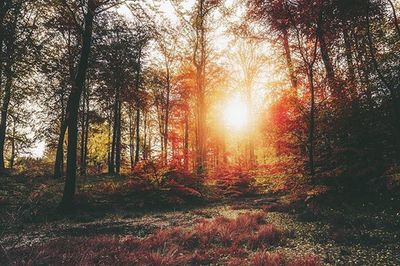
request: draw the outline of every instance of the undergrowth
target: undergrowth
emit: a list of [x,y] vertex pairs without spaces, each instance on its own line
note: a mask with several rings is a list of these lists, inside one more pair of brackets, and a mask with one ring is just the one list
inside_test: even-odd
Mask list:
[[285,244],[285,238],[290,237],[290,233],[280,229],[271,224],[266,223],[264,213],[246,213],[240,215],[235,219],[229,219],[222,217],[218,217],[212,220],[200,220],[190,229],[175,227],[164,229],[160,229],[145,238],[130,236],[121,237],[106,235],[91,237],[70,237],[65,239],[59,238],[44,244],[17,248],[9,253],[10,262],[15,265],[25,264],[34,265],[62,264],[67,265],[92,265],[96,264],[109,265],[207,265],[211,264],[240,265],[321,265],[320,260],[313,256],[307,256],[296,258],[287,258],[284,254],[273,251],[276,246]]

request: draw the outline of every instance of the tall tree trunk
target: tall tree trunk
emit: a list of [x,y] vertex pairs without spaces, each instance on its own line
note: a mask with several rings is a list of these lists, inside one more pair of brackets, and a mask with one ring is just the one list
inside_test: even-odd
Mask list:
[[168,147],[169,127],[170,99],[170,86],[171,88],[170,81],[170,77],[169,66],[167,66],[167,88],[166,103],[165,114],[164,133],[164,138],[163,136],[164,143],[163,145],[164,151],[163,165],[167,165],[168,155]]
[[[344,27],[343,30],[343,36],[345,47],[345,51],[346,59],[347,63],[348,73],[349,80],[352,86],[355,86],[355,69],[353,61],[352,51],[352,47],[349,34],[348,35],[348,31],[347,27]],[[351,92],[354,93],[354,91]]]
[[142,150],[142,158],[143,160],[147,160],[147,129],[148,117],[148,113],[144,111],[143,114],[143,126],[144,124],[143,133]]
[[298,81],[294,72],[294,69],[292,60],[290,47],[289,42],[289,34],[287,30],[285,28],[282,32],[283,43],[287,67],[291,84],[296,93],[297,93],[298,87]]
[[320,50],[324,65],[328,82],[328,84],[332,94],[336,97],[341,97],[341,91],[338,90],[341,89],[337,86],[335,76],[334,68],[332,64],[332,61],[329,54],[329,49],[325,39],[324,33],[322,29],[322,24],[317,31],[317,35],[318,37]]
[[206,170],[206,133],[206,121],[205,98],[205,75],[206,55],[207,51],[206,46],[206,30],[204,25],[206,17],[205,4],[205,0],[198,0],[197,13],[196,33],[195,48],[193,54],[193,63],[196,69],[196,139],[196,172],[199,174],[203,174]]
[[61,122],[60,132],[57,144],[56,153],[56,157],[54,167],[54,178],[57,179],[61,177],[62,177],[63,173],[64,150],[63,150],[65,135],[67,128],[67,124],[65,119],[64,118]]
[[394,24],[399,38],[400,38],[400,28],[396,12],[396,9],[392,0],[388,0],[389,3],[391,7],[393,15]]
[[[4,69],[5,79],[5,83],[4,92],[2,96],[3,100],[1,108],[0,123],[0,171],[5,168],[4,152],[5,140],[6,140],[7,122],[9,108],[9,104],[11,99],[14,74],[12,69],[15,62],[14,61],[16,33],[16,29],[18,20],[20,13],[22,2],[16,3],[13,15],[13,20],[11,24],[9,29],[8,36],[6,36],[5,43],[6,50],[4,55],[5,59],[5,65]],[[1,46],[0,50],[2,50]]]
[[80,100],[85,81],[91,47],[92,34],[93,30],[93,23],[95,12],[94,2],[89,1],[84,19],[85,20],[84,31],[82,35],[82,48],[76,75],[72,89],[68,99],[67,108],[68,135],[67,158],[67,170],[63,196],[60,204],[60,208],[65,209],[72,209],[76,187],[77,154],[78,132],[78,113]]
[[117,116],[118,117],[117,121],[116,140],[116,149],[115,160],[116,174],[120,175],[121,161],[121,104],[120,99],[118,99]]
[[85,133],[84,146],[83,163],[82,167],[83,173],[85,176],[87,172],[87,162],[88,148],[89,130],[90,122],[89,115],[90,107],[89,90],[89,86],[87,91],[86,89],[86,117],[85,122],[86,120],[85,127]]
[[140,84],[141,66],[141,60],[142,50],[140,47],[138,55],[138,66],[136,74],[135,88],[136,94],[136,139],[135,158],[135,165],[139,162],[140,150],[140,101],[138,97],[139,97]]
[[8,65],[5,70],[6,81],[4,95],[1,112],[0,133],[0,171],[4,169],[5,168],[4,151],[6,137],[7,125],[8,110],[12,92],[12,85],[13,79],[11,67],[12,66]]
[[136,138],[135,143],[136,141],[135,154],[135,165],[139,162],[140,158],[140,111],[139,107],[135,107],[137,108],[136,111]]
[[12,169],[14,168],[14,164],[16,155],[16,122],[14,118],[12,132],[12,137],[10,138],[11,144],[11,154],[9,164],[9,168]]
[[134,115],[133,111],[131,107],[129,107],[129,141],[130,167],[132,172],[134,168],[134,124],[133,119],[134,121]]
[[311,95],[310,102],[310,111],[309,132],[309,140],[308,138],[309,146],[308,152],[309,160],[310,174],[313,179],[315,174],[314,159],[314,146],[315,124],[315,93],[314,78],[313,67],[309,65],[308,76],[308,77],[310,85],[310,91]]
[[84,166],[84,156],[85,150],[84,152],[84,147],[86,132],[86,125],[85,127],[86,121],[86,93],[87,87],[86,90],[83,91],[82,103],[81,120],[81,134],[80,153],[80,175],[83,176],[85,175],[85,172],[83,168]]
[[185,116],[184,137],[184,169],[185,171],[189,171],[189,115],[187,109],[185,112]]

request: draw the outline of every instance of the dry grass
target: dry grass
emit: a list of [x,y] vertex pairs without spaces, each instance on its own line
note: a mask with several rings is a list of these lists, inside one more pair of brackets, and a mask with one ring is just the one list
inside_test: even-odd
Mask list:
[[10,252],[10,257],[14,265],[26,264],[35,265],[40,264],[91,265],[97,264],[104,265],[204,265],[220,263],[231,265],[318,265],[317,260],[306,257],[288,261],[281,253],[266,253],[262,251],[268,248],[283,243],[287,233],[271,224],[265,224],[264,213],[246,213],[240,215],[235,219],[230,219],[219,217],[212,220],[201,220],[190,229],[185,229],[178,227],[174,227],[166,229],[160,229],[145,238],[140,238],[131,236],[123,237],[107,236],[59,238],[44,244],[31,247],[18,248]]

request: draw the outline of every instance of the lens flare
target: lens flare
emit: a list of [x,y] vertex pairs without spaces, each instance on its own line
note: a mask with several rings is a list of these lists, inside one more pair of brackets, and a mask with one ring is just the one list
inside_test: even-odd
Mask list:
[[225,126],[229,129],[237,131],[243,131],[248,127],[249,121],[249,109],[245,102],[239,97],[238,96],[233,98],[226,103],[223,108],[223,122]]

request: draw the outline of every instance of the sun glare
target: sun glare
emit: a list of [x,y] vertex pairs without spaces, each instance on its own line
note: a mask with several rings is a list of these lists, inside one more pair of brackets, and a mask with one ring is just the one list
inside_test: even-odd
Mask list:
[[247,128],[249,120],[249,114],[247,105],[239,98],[241,97],[235,97],[228,101],[225,105],[223,109],[223,121],[224,125],[230,129],[237,131],[242,131]]

